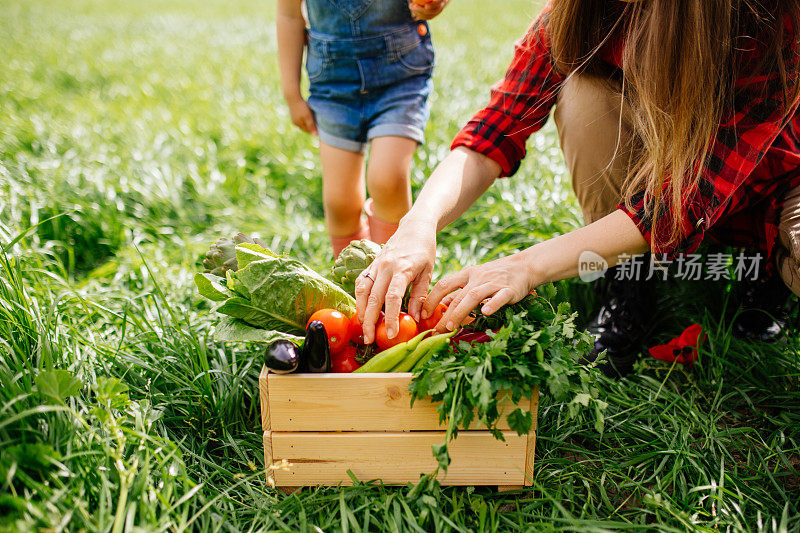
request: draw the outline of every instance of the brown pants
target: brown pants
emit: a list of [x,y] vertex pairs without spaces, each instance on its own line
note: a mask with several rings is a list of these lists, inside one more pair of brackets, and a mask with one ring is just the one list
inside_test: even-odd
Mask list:
[[[554,118],[566,164],[572,177],[572,183],[586,223],[591,223],[614,211],[621,200],[624,183],[628,174],[631,152],[630,140],[631,134],[630,110],[623,102],[620,95],[605,81],[589,76],[571,76],[561,90],[554,113]],[[780,238],[776,250],[777,267],[783,280],[795,294],[800,295],[800,187],[792,190],[786,195],[780,221]]]

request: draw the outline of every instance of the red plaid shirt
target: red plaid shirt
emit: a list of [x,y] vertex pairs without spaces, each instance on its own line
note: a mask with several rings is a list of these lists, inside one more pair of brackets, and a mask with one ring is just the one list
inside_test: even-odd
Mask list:
[[[678,252],[694,252],[707,234],[728,245],[758,249],[770,258],[776,240],[783,198],[788,190],[800,186],[800,118],[796,103],[786,118],[781,82],[777,72],[760,76],[738,79],[733,113],[720,126],[703,170],[699,187],[684,194],[680,243],[658,250],[673,258]],[[503,79],[492,87],[489,105],[475,115],[453,140],[452,147],[463,146],[487,156],[502,166],[502,176],[510,176],[516,172],[526,152],[525,143],[529,136],[544,125],[555,102],[564,79],[554,68],[543,15],[539,15],[522,39],[516,43],[514,57]],[[636,224],[647,241],[652,244],[652,235],[666,235],[669,222],[666,216],[659,220],[655,229],[645,210],[644,193],[633,196],[633,209],[618,205]],[[617,38],[600,51],[602,61],[620,69],[623,43]],[[753,45],[752,52],[743,52],[743,62],[758,59]],[[792,56],[792,68],[797,68],[796,56]]]

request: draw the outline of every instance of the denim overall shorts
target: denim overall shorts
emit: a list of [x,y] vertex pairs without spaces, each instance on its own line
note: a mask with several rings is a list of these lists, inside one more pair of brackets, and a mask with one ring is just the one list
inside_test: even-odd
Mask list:
[[310,85],[309,105],[314,113],[320,140],[330,145],[349,151],[363,152],[370,139],[381,136],[398,136],[412,139],[421,144],[424,140],[423,132],[429,116],[428,97],[432,89],[431,77],[434,63],[434,52],[427,23],[412,20],[407,0],[306,0],[310,25],[306,64]]

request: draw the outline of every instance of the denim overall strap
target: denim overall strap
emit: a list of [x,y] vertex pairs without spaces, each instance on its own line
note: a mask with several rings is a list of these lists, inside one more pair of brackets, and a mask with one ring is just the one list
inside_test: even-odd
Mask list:
[[395,28],[392,32],[378,36],[342,39],[320,34],[312,30],[309,31],[309,76],[313,84],[317,79],[313,77],[319,60],[328,66],[327,81],[349,82],[356,84],[358,92],[365,93],[379,87],[386,86],[413,75],[424,74],[429,75],[433,64],[433,51],[428,34],[421,36],[418,30],[419,22]]

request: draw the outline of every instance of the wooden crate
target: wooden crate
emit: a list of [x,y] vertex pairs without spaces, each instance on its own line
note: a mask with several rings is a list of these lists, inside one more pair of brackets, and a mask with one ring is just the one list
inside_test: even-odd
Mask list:
[[[361,481],[379,479],[386,484],[401,484],[418,481],[420,475],[433,471],[436,465],[430,446],[445,442],[445,427],[440,426],[435,403],[418,400],[411,409],[409,387],[412,373],[337,374],[293,374],[281,375],[270,373],[264,367],[259,378],[262,429],[268,480],[279,487],[286,488],[314,485],[351,485],[348,469]],[[524,405],[534,414],[534,427],[529,435],[519,436],[509,429],[504,417],[500,426],[506,441],[498,440],[489,432],[479,427],[459,432],[458,437],[450,443],[451,464],[447,472],[438,474],[443,485],[497,485],[502,489],[514,489],[529,485],[532,481],[538,392]],[[513,409],[513,405],[505,404],[499,407],[506,414]]]

